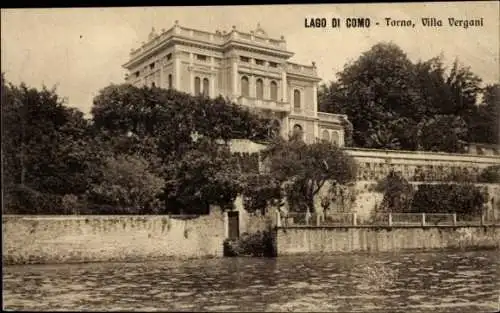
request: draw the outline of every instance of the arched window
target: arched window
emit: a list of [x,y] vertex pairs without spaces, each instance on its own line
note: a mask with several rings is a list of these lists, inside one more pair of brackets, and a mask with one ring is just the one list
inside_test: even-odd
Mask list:
[[153,81],[151,84],[151,88],[155,88],[156,86],[155,82]]
[[208,78],[204,78],[203,81],[203,94],[206,96],[210,95],[209,94],[209,80]]
[[194,85],[195,91],[195,96],[196,96],[200,95],[201,91],[201,79],[199,77],[195,77]]
[[263,82],[260,78],[256,80],[256,95],[257,99],[263,99],[264,97],[263,91],[264,93],[263,86]]
[[241,79],[241,95],[245,97],[248,97],[249,95],[249,81],[247,77],[245,76],[244,75]]
[[324,131],[323,129],[322,136],[322,140],[327,141],[329,142],[330,140],[330,135],[329,131],[325,129]]
[[278,86],[276,82],[275,81],[271,81],[270,88],[271,99],[275,101],[277,101],[278,97]]
[[339,136],[338,132],[334,131],[333,133],[332,131],[332,143],[336,145],[339,145]]
[[301,101],[300,96],[301,98],[300,91],[298,90],[294,90],[293,100],[294,102],[294,108],[299,109],[301,108]]
[[173,83],[172,78],[172,74],[169,74],[168,77],[168,88],[171,89],[172,89],[172,85]]
[[292,137],[295,138],[299,139],[303,139],[303,130],[301,125],[297,124],[296,123],[293,127]]

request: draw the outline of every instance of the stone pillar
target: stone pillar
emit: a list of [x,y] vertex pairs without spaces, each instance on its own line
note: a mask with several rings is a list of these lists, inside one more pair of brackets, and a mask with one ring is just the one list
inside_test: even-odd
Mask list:
[[354,212],[352,214],[352,224],[353,226],[357,226],[357,214],[358,213]]
[[457,218],[456,213],[453,213],[453,225],[456,226],[457,224]]
[[190,53],[190,64],[189,69],[190,73],[189,78],[190,76],[190,89],[189,93],[192,95],[194,95],[195,90],[194,81],[193,62],[194,57],[193,53]]
[[281,86],[282,96],[283,102],[287,102],[287,82],[287,75],[285,70],[283,70],[282,75]]
[[425,226],[426,224],[426,214],[424,213],[422,213],[422,226]]
[[239,77],[238,72],[238,67],[237,58],[238,57],[234,56],[232,62],[232,93],[234,97],[238,97],[240,94],[238,88],[238,81]]
[[389,213],[388,218],[388,225],[391,226],[392,226],[392,213]]
[[174,79],[173,86],[173,88],[179,91],[182,91],[181,84],[181,61],[178,55],[177,56],[176,54],[174,63],[175,65],[173,79]]
[[229,236],[229,222],[228,213],[226,210],[223,214],[224,218],[224,238],[228,238]]
[[[211,70],[213,73],[211,74],[210,81],[210,87],[209,96],[213,98],[213,97],[217,96],[215,94],[215,90],[216,74],[214,74],[215,70],[215,62],[214,57],[211,57]],[[214,38],[210,39],[213,40],[213,39]]]

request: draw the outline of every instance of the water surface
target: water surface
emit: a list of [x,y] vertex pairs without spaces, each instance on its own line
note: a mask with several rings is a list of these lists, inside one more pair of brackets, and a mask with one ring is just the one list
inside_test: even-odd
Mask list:
[[4,308],[12,310],[110,310],[170,311],[307,311],[352,312],[491,312],[497,311],[500,298],[500,280],[499,251],[380,254],[371,254],[324,256],[302,256],[280,257],[275,259],[239,258],[141,263],[104,263],[61,265],[36,265],[8,266],[3,268],[3,294]]

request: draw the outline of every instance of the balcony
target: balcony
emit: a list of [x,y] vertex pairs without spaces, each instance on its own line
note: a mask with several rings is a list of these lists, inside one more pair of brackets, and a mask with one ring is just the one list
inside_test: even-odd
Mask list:
[[241,105],[249,108],[267,110],[282,112],[290,112],[291,106],[290,108],[290,103],[286,102],[282,102],[273,100],[268,100],[253,98],[239,96],[236,102]]
[[291,74],[305,75],[306,76],[317,77],[317,73],[316,68],[313,64],[313,66],[308,66],[289,62],[287,64],[287,72]]
[[347,116],[345,115],[338,114],[334,114],[322,112],[318,112],[317,115],[321,123],[322,122],[326,122],[338,124],[342,124],[342,119],[346,119],[347,121]]

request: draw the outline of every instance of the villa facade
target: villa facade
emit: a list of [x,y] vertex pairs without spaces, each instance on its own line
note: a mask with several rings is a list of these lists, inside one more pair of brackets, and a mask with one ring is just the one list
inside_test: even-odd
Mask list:
[[181,91],[195,95],[202,94],[212,98],[222,96],[255,112],[264,117],[272,119],[280,128],[280,134],[285,138],[295,132],[301,133],[306,143],[314,142],[318,138],[325,139],[342,146],[344,145],[344,125],[348,116],[318,112],[317,97],[318,84],[321,80],[317,75],[315,63],[308,65],[296,64],[288,60],[295,54],[287,50],[284,36],[279,39],[270,38],[259,24],[254,31],[246,32],[238,31],[234,26],[230,32],[223,31],[209,32],[182,27],[176,21],[173,27],[158,33],[153,29],[149,35],[148,41],[143,43],[138,49],[132,49],[129,60],[123,67],[128,70],[126,81],[136,86],[153,86]]

